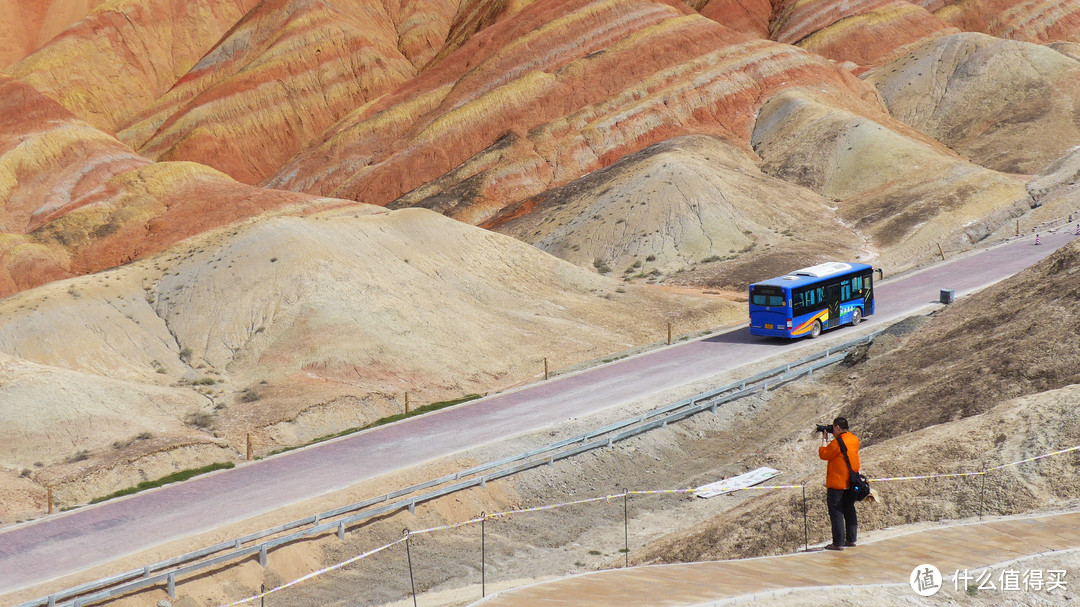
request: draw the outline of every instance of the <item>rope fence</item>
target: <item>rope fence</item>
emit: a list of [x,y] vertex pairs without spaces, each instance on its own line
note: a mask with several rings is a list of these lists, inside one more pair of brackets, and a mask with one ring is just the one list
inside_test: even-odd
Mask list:
[[[402,538],[338,563],[311,573],[292,581],[241,600],[226,604],[220,607],[235,607],[250,603],[367,558],[402,543],[408,544],[409,537],[456,529],[480,523],[509,517],[513,515],[550,511],[577,505],[602,502],[610,503],[614,500],[624,500],[624,525],[626,521],[625,500],[632,496],[671,495],[687,495],[697,493],[701,488],[658,490],[631,490],[595,497],[525,508],[516,505],[505,511],[494,513],[483,513],[479,516],[459,522],[411,531],[405,528]],[[992,472],[1080,450],[1080,445],[1066,448],[976,471],[907,476],[870,478],[868,482],[877,483],[984,476]],[[805,502],[808,485],[792,484],[788,485],[759,485],[735,488],[728,492],[802,489],[804,502],[803,517],[806,518]],[[623,550],[626,554],[628,564],[628,547]],[[980,519],[982,515],[980,502]]]

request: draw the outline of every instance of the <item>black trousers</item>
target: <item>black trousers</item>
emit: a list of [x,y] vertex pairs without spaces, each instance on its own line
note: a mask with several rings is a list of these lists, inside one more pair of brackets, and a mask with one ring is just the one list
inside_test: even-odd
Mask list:
[[857,516],[855,506],[854,492],[850,489],[842,490],[827,488],[827,503],[832,531],[832,545],[842,546],[846,543],[854,544],[857,540]]

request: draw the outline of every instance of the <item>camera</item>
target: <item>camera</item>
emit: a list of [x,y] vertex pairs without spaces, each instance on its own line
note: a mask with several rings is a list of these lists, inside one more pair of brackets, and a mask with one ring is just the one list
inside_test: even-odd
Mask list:
[[817,425],[814,433],[823,432],[831,434],[833,431],[833,425]]

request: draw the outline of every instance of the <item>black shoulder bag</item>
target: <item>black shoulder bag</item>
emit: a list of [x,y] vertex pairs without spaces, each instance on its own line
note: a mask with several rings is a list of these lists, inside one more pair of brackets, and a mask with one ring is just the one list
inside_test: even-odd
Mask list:
[[860,501],[867,497],[870,493],[870,489],[867,478],[860,473],[854,471],[848,457],[845,443],[841,438],[842,435],[836,437],[839,446],[850,473],[850,488],[853,492],[855,501]]

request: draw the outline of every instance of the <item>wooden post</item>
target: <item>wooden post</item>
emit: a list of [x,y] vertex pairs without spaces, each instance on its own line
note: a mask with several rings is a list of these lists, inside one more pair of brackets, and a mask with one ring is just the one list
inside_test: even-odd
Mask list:
[[549,379],[549,369],[548,358],[544,357],[544,379],[547,380]]
[[251,462],[252,458],[252,447],[251,434],[247,432],[246,439],[246,460]]
[[51,485],[47,487],[48,514],[53,514],[54,510],[53,493],[53,489]]
[[405,411],[406,415],[408,415],[410,411],[410,402],[409,393],[405,391]]
[[945,256],[944,254],[941,246],[939,242],[937,245],[939,249],[939,252],[941,256],[943,261],[945,260]]
[[670,345],[672,344],[672,323],[669,322],[667,325],[667,344]]
[[1016,222],[1016,236],[1019,236],[1020,232],[1019,221],[1018,219]]

